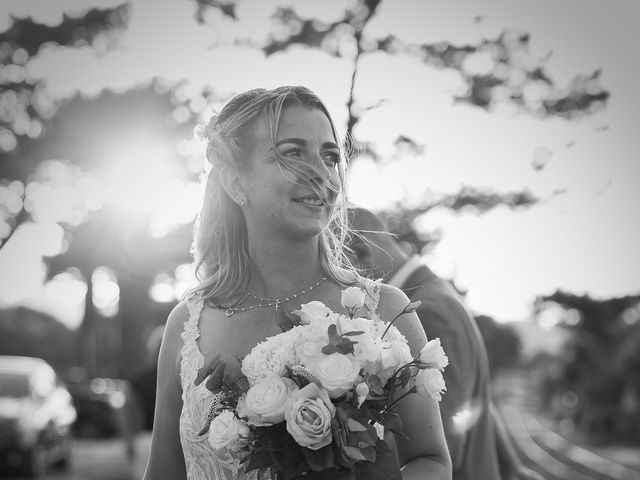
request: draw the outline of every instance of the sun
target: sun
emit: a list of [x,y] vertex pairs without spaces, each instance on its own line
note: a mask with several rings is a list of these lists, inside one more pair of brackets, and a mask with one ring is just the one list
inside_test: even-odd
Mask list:
[[175,169],[171,161],[170,149],[161,142],[140,141],[122,145],[109,153],[103,178],[105,183],[109,203],[116,205],[124,212],[149,214],[158,209],[164,196],[178,186]]

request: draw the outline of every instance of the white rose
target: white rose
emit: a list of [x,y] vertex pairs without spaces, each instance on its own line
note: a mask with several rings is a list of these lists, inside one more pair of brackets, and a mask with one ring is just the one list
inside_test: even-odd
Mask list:
[[331,422],[335,412],[335,407],[332,403],[326,391],[320,388],[313,382],[293,393],[285,413],[287,431],[299,445],[313,450],[317,450],[331,443],[332,439]]
[[384,335],[383,340],[388,341],[402,340],[406,341],[406,339],[402,333],[393,325],[389,326],[389,322],[377,321],[379,322],[373,322],[373,336],[377,338],[382,338],[383,333]]
[[359,374],[360,366],[345,355],[337,352],[326,356],[319,361],[315,366],[312,373],[328,393],[331,398],[337,398],[352,388]]
[[357,342],[354,346],[354,357],[362,367],[368,363],[374,363],[380,356],[382,348],[382,343],[372,336],[373,324],[371,320],[364,318],[357,318],[351,319],[347,318],[342,321],[343,333],[355,331],[362,331],[363,333],[359,335],[348,337],[353,341]]
[[381,353],[381,361],[383,369],[390,368],[396,368],[412,361],[413,359],[408,345],[404,338],[387,342],[383,342],[383,347]]
[[363,307],[365,299],[364,293],[361,288],[357,287],[349,287],[341,292],[341,303],[344,308],[351,313],[355,312],[358,309]]
[[306,325],[311,323],[315,320],[324,318],[328,316],[332,313],[331,309],[325,306],[322,302],[318,301],[314,301],[301,305],[301,310],[295,310],[294,313],[296,313],[300,316],[301,320],[301,324]]
[[309,324],[296,327],[299,334],[299,339],[295,346],[295,352],[297,356],[298,362],[311,371],[316,363],[326,355],[321,352],[322,348],[328,344],[329,340],[327,331],[329,326],[334,322],[329,316],[324,318],[318,319]]
[[248,423],[253,425],[260,426],[272,425],[284,421],[284,410],[286,402],[292,392],[298,388],[293,380],[275,375],[271,375],[260,379],[249,389],[245,395],[238,400],[237,410],[240,416],[248,418]]
[[214,450],[225,449],[238,450],[245,445],[249,435],[249,429],[247,424],[235,417],[234,413],[229,410],[224,410],[212,420],[208,434],[208,442]]
[[328,327],[332,324],[336,324],[336,318],[332,318],[335,316],[329,316],[321,319],[314,320],[311,324],[300,327],[300,331],[302,336],[307,340],[320,341],[328,341]]
[[422,393],[426,393],[434,399],[438,401],[442,400],[442,391],[446,390],[445,382],[441,371],[436,368],[427,368],[419,372],[415,380],[417,392]]
[[441,345],[439,338],[436,338],[428,342],[427,342],[420,352],[420,361],[426,364],[431,368],[436,368],[441,370],[448,365],[449,362],[444,350]]
[[296,354],[300,364],[304,366],[311,371],[320,360],[326,356],[322,351],[322,349],[327,343],[327,341],[321,342],[312,341],[303,341],[296,346]]

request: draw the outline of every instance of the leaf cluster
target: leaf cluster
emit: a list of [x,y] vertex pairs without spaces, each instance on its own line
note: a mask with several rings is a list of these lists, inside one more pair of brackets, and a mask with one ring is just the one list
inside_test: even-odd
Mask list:
[[322,353],[329,355],[335,353],[340,353],[345,355],[354,353],[354,345],[359,342],[350,339],[347,337],[362,335],[364,331],[353,331],[340,334],[336,325],[332,323],[328,328],[329,344],[322,348]]

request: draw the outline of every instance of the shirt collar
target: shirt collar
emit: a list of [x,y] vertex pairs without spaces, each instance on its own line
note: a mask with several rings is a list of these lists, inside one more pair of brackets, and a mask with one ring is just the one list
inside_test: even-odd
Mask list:
[[422,261],[418,255],[411,255],[405,262],[389,279],[386,283],[390,285],[394,286],[398,288],[402,288],[407,280],[419,267],[423,265]]

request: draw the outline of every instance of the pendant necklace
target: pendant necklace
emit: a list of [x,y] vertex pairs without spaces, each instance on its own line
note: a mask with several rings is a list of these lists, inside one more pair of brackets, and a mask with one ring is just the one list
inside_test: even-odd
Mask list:
[[230,307],[226,308],[225,313],[226,317],[231,317],[236,312],[240,312],[249,311],[258,308],[274,306],[277,312],[279,306],[292,300],[304,294],[309,292],[326,280],[327,280],[326,275],[314,284],[307,288],[299,292],[292,294],[291,296],[278,298],[269,298],[259,297],[252,294],[248,295],[260,303],[246,307]]

